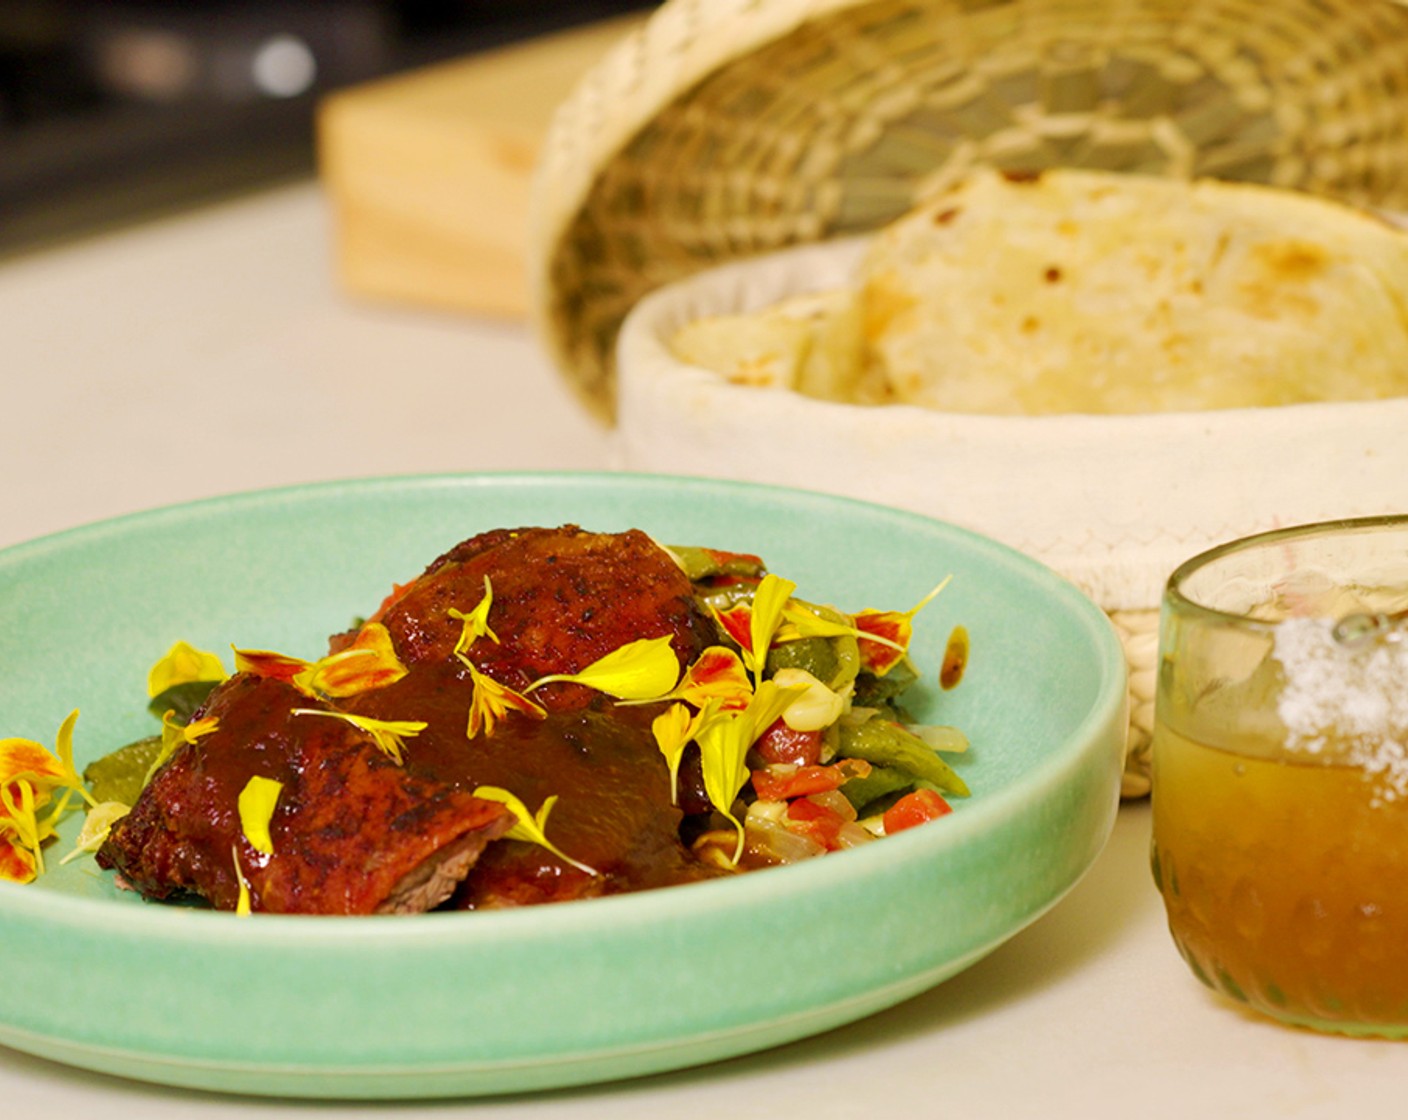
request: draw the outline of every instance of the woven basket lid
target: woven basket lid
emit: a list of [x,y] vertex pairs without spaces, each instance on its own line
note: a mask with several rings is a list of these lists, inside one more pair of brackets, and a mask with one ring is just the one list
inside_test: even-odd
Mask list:
[[530,255],[536,316],[554,357],[593,410],[610,419],[614,404],[614,342],[624,314],[651,290],[715,264],[797,244],[875,229],[977,164],[1018,171],[1069,165],[1184,177],[1213,176],[1308,190],[1369,207],[1408,210],[1408,0],[669,0],[586,76],[558,113],[546,139],[533,192]]

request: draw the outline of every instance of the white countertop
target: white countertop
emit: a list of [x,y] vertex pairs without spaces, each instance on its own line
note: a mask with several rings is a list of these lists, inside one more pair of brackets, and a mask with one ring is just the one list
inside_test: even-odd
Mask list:
[[[0,547],[123,512],[227,492],[338,477],[465,470],[600,469],[611,463],[611,437],[579,409],[525,327],[356,304],[333,282],[326,206],[315,185],[298,185],[0,265],[0,414],[5,420],[5,480],[0,490]],[[1275,1026],[1220,1003],[1191,978],[1169,940],[1147,865],[1149,811],[1144,804],[1123,807],[1109,845],[1085,879],[1056,908],[968,971],[904,1005],[812,1040],[718,1065],[611,1086],[477,1102],[324,1106],[212,1096],[144,1085],[67,1068],[0,1047],[0,1116],[119,1120],[195,1120],[317,1114],[388,1117],[469,1114],[522,1118],[699,1118],[911,1116],[1016,1117],[1327,1117],[1400,1114],[1408,1072],[1408,1044],[1323,1037]]]

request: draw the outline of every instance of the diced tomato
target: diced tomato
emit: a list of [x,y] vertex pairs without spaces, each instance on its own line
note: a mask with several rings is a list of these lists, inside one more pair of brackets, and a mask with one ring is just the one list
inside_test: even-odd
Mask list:
[[887,835],[931,821],[952,812],[952,808],[942,796],[933,790],[918,789],[899,799],[883,816],[884,829]]
[[788,829],[808,837],[829,850],[835,850],[838,846],[839,831],[845,822],[844,818],[831,809],[803,797],[790,802],[786,812]]
[[858,759],[844,759],[832,765],[810,765],[793,767],[782,765],[752,772],[752,781],[755,792],[761,800],[788,800],[838,789],[853,777],[864,777],[872,771],[870,764]]
[[781,719],[777,719],[759,738],[753,748],[764,763],[784,763],[806,766],[818,764],[821,756],[822,734],[821,730],[809,731],[795,731]]

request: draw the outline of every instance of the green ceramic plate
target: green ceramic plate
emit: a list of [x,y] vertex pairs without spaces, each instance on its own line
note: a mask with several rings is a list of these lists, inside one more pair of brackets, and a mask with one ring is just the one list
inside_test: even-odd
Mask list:
[[[1045,568],[988,540],[918,516],[827,497],[748,485],[622,475],[495,475],[359,481],[237,496],[110,521],[0,552],[0,733],[52,742],[57,725],[76,706],[79,764],[152,729],[144,709],[146,668],[178,637],[208,648],[263,647],[316,657],[326,639],[453,543],[492,526],[575,523],[601,531],[640,526],[667,543],[700,543],[761,554],[808,597],[852,607],[908,608],[947,573],[952,585],[918,617],[913,655],[926,674],[921,716],[965,728],[974,745],[959,765],[974,793],[943,820],[850,852],[719,882],[517,912],[338,919],[230,915],[149,903],[119,892],[87,859],[55,867],[27,887],[0,883],[0,937],[8,962],[0,1005],[0,1043],[71,1064],[146,1080],[251,1094],[357,1098],[473,1095],[560,1087],[695,1065],[797,1039],[856,1019],[921,992],[979,959],[1055,903],[1082,875],[1105,841],[1117,806],[1125,695],[1122,650],[1101,612]],[[960,622],[971,633],[972,661],[960,687],[941,693],[935,679],[948,632]]]

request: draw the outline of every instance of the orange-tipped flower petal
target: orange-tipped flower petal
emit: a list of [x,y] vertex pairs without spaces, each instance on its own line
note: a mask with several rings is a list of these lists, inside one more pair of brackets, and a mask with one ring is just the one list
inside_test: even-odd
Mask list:
[[39,806],[34,787],[27,778],[15,778],[12,782],[0,787],[0,845],[9,849],[3,861],[6,869],[5,874],[15,876],[10,881],[22,883],[30,882],[44,871],[40,844],[44,841],[36,811]]
[[912,634],[912,621],[916,614],[944,589],[951,577],[946,577],[910,610],[904,612],[865,610],[855,615],[854,620],[858,630],[879,640],[869,641],[862,637],[859,643],[862,668],[878,676],[883,676],[906,657]]
[[0,826],[0,881],[24,884],[31,882],[37,877],[38,870],[36,857],[29,849],[20,843],[15,835]]
[[343,698],[386,686],[404,677],[408,672],[396,654],[389,631],[380,623],[373,622],[363,626],[349,646],[312,664],[292,678],[292,683],[307,694],[322,698]]
[[752,609],[746,604],[740,604],[725,610],[714,610],[713,615],[723,631],[743,650],[750,649]]
[[687,669],[672,696],[701,709],[710,699],[720,700],[723,708],[745,708],[752,693],[752,688],[741,659],[730,649],[720,646],[713,646],[705,649]]
[[295,677],[309,669],[309,661],[266,650],[249,650],[234,648],[235,663],[237,671],[250,673],[263,678],[292,682]]
[[480,734],[491,735],[498,721],[514,711],[536,718],[545,718],[547,712],[533,700],[499,682],[477,668],[467,657],[461,656],[461,661],[469,668],[473,685],[466,734],[471,740]]
[[0,784],[8,786],[17,779],[23,777],[29,779],[33,786],[46,787],[58,783],[65,775],[65,769],[61,760],[40,744],[31,740],[19,738],[0,739]]
[[760,581],[749,604],[742,604],[723,611],[714,610],[714,616],[725,633],[740,646],[744,666],[758,680],[766,666],[767,654],[783,620],[785,610],[792,593],[796,588],[795,583],[770,573]]
[[67,790],[53,819],[64,812],[71,794],[77,794],[92,804],[92,799],[73,763],[73,729],[79,713],[76,709],[66,717],[56,735],[56,749],[53,753],[37,742],[21,738],[0,739],[0,790],[8,790],[12,796],[19,796],[18,782],[27,783],[37,808],[48,804],[55,789]]
[[[56,737],[56,752],[51,752],[39,743],[23,738],[0,739],[0,880],[27,883],[43,873],[44,865],[41,848],[54,834],[59,820],[69,811],[76,795],[92,804],[92,799],[73,763],[73,729],[79,713],[75,709],[62,723]],[[48,809],[41,817],[39,810]]]
[[905,658],[912,635],[912,627],[907,617],[899,612],[866,611],[856,616],[856,628],[880,641],[861,639],[859,645],[862,668],[877,676],[883,676]]
[[380,622],[369,622],[363,626],[349,646],[314,662],[267,650],[234,650],[237,670],[291,683],[307,696],[322,699],[343,698],[386,686],[404,677],[407,671],[397,656],[388,630]]

